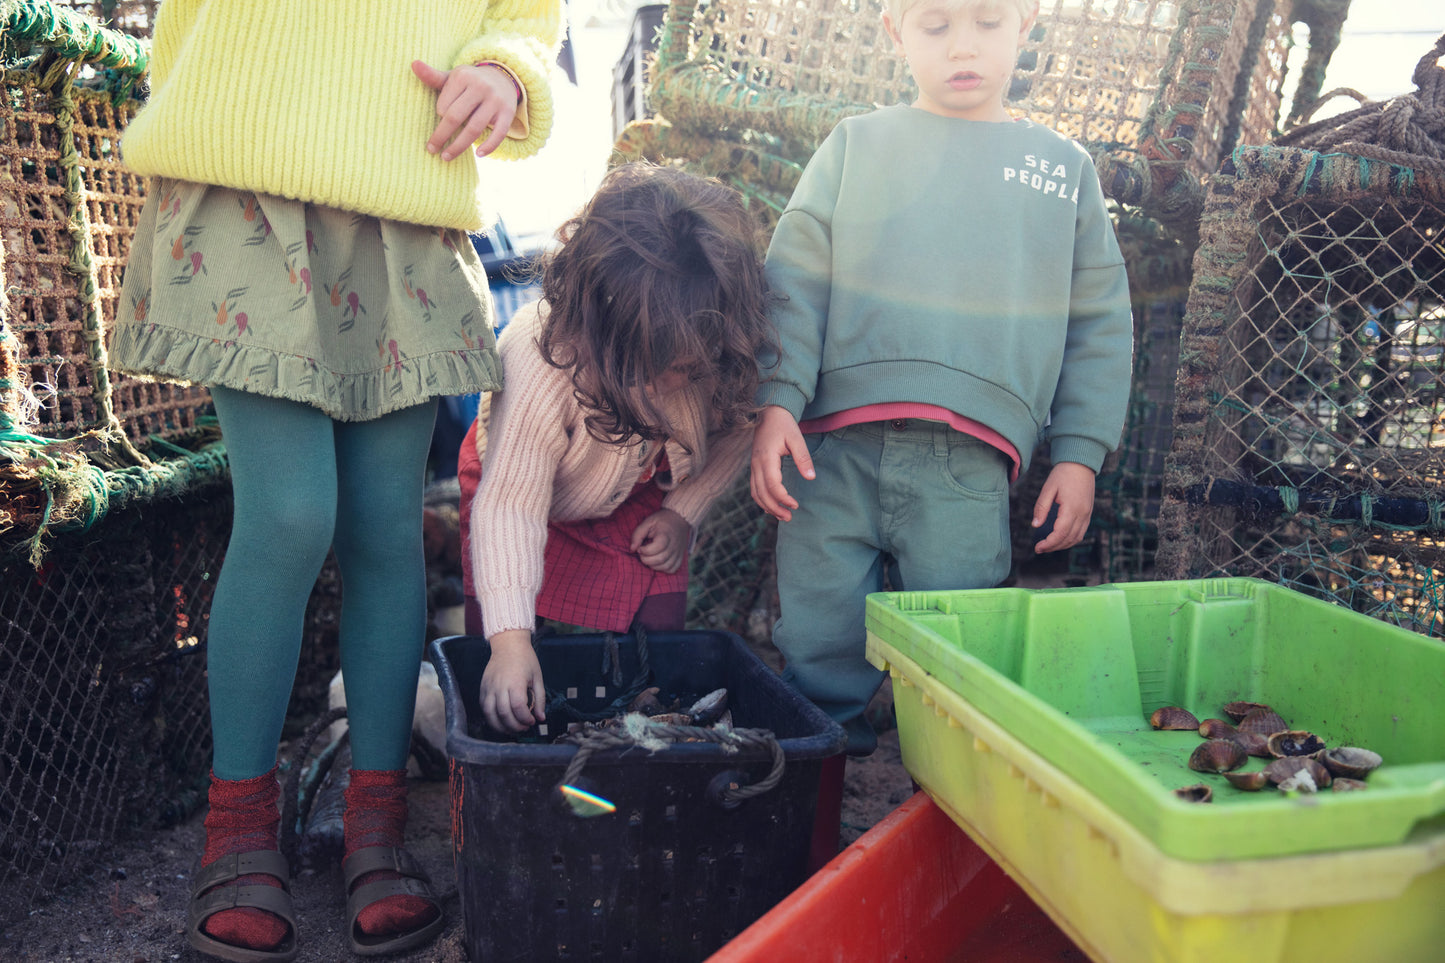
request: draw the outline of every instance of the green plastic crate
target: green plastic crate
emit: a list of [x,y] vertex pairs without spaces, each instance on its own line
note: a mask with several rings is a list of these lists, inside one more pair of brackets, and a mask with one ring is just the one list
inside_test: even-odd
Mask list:
[[[888,660],[875,643],[881,641],[1058,770],[1131,826],[1164,856],[1187,861],[1235,861],[1438,841],[1445,833],[1445,644],[1270,583],[1251,579],[1206,579],[1043,590],[1010,589],[874,594],[868,599],[869,658],[882,668]],[[1222,716],[1221,706],[1232,699],[1271,704],[1293,727],[1313,731],[1331,745],[1359,745],[1380,753],[1385,761],[1363,792],[1302,795],[1234,790],[1222,777],[1189,771],[1187,755],[1201,740],[1197,733],[1153,731],[1147,717],[1162,705],[1183,705],[1201,719]],[[1176,799],[1171,790],[1201,781],[1214,787],[1214,803],[1201,805]]]

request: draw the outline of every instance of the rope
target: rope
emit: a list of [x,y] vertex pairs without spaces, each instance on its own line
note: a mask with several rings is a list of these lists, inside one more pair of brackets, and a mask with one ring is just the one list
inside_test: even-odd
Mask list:
[[[320,734],[336,721],[346,717],[346,706],[336,706],[324,712],[308,726],[292,752],[282,795],[280,850],[291,866],[296,867],[299,844],[299,824],[305,822],[317,787],[329,769],[335,754],[349,734],[349,729],[338,739],[327,746],[311,768],[304,765],[313,744]],[[307,774],[304,801],[302,791],[303,774]]]
[[145,41],[102,26],[91,17],[44,0],[3,0],[0,4],[0,28],[5,35],[5,45],[8,50],[16,40],[46,48],[61,60],[81,61],[112,72],[128,93],[131,86],[145,75],[149,66],[149,46]]
[[[1327,152],[1344,152],[1445,176],[1445,33],[1417,63],[1412,78],[1417,85],[1417,91],[1382,102],[1365,101],[1360,107],[1341,115],[1298,127],[1277,139],[1276,144]],[[1324,96],[1311,105],[1303,117],[1307,120],[1327,102],[1337,96],[1345,95],[1364,100],[1355,90],[1339,89]]]
[[770,730],[715,728],[658,724],[637,712],[624,717],[622,725],[567,737],[561,741],[576,742],[578,748],[557,787],[573,785],[594,752],[610,749],[626,749],[636,746],[655,752],[670,744],[686,742],[707,742],[721,745],[731,754],[747,748],[767,748],[771,754],[772,766],[768,774],[756,783],[724,788],[719,795],[723,802],[733,804],[759,795],[776,787],[782,778],[785,766],[785,757],[780,743]]

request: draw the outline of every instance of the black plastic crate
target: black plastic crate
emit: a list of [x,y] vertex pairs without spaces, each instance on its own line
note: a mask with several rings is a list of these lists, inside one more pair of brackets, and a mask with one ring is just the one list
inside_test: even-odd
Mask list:
[[[614,813],[584,819],[571,812],[557,787],[578,750],[574,745],[494,741],[480,734],[479,685],[490,651],[480,637],[457,636],[435,640],[429,648],[446,702],[454,856],[468,952],[473,961],[599,960],[622,961],[704,960],[805,881],[822,763],[846,745],[844,730],[783,681],[731,632],[690,631],[648,635],[647,654],[655,683],[667,694],[700,695],[725,686],[735,728],[773,732],[785,764],[778,784],[754,797],[735,802],[719,791],[727,785],[754,786],[770,775],[775,756],[766,745],[731,751],[716,743],[674,743],[654,752],[638,747],[593,751],[572,783],[617,805]],[[620,636],[615,672],[602,635],[572,635],[545,639],[536,646],[547,686],[584,711],[601,710],[632,682],[640,667],[635,639]]]

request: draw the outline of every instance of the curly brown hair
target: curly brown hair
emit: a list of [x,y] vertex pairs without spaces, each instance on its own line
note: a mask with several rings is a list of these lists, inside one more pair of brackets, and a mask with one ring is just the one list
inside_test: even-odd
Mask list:
[[693,381],[710,383],[715,429],[727,430],[754,418],[759,352],[777,347],[768,315],[768,295],[762,267],[763,241],[760,225],[747,210],[738,192],[717,180],[637,160],[610,170],[589,202],[556,232],[561,246],[544,257],[540,265],[542,295],[549,308],[539,339],[542,356],[553,366],[571,371],[577,400],[589,412],[584,423],[597,439],[622,445],[638,437],[657,440],[672,434],[662,411],[644,387],[676,365],[685,365]]

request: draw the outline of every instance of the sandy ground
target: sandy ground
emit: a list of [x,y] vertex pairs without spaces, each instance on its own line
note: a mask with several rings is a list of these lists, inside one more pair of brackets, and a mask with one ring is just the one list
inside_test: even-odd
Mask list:
[[[17,963],[156,963],[175,960],[196,963],[211,959],[191,950],[184,940],[186,901],[204,839],[203,810],[176,828],[145,835],[116,847],[102,863],[55,898],[34,909],[29,918],[0,934],[0,959]],[[423,950],[387,959],[434,963],[457,963],[467,960],[451,855],[449,790],[445,780],[412,780],[408,847],[428,870],[439,892],[444,892],[447,926],[437,941]],[[850,760],[845,779],[840,847],[848,844],[910,797],[913,789],[899,755],[896,730],[882,735],[879,748],[870,758]],[[344,939],[345,913],[339,865],[302,868],[293,886],[300,929],[300,963],[324,963],[352,958]]]

